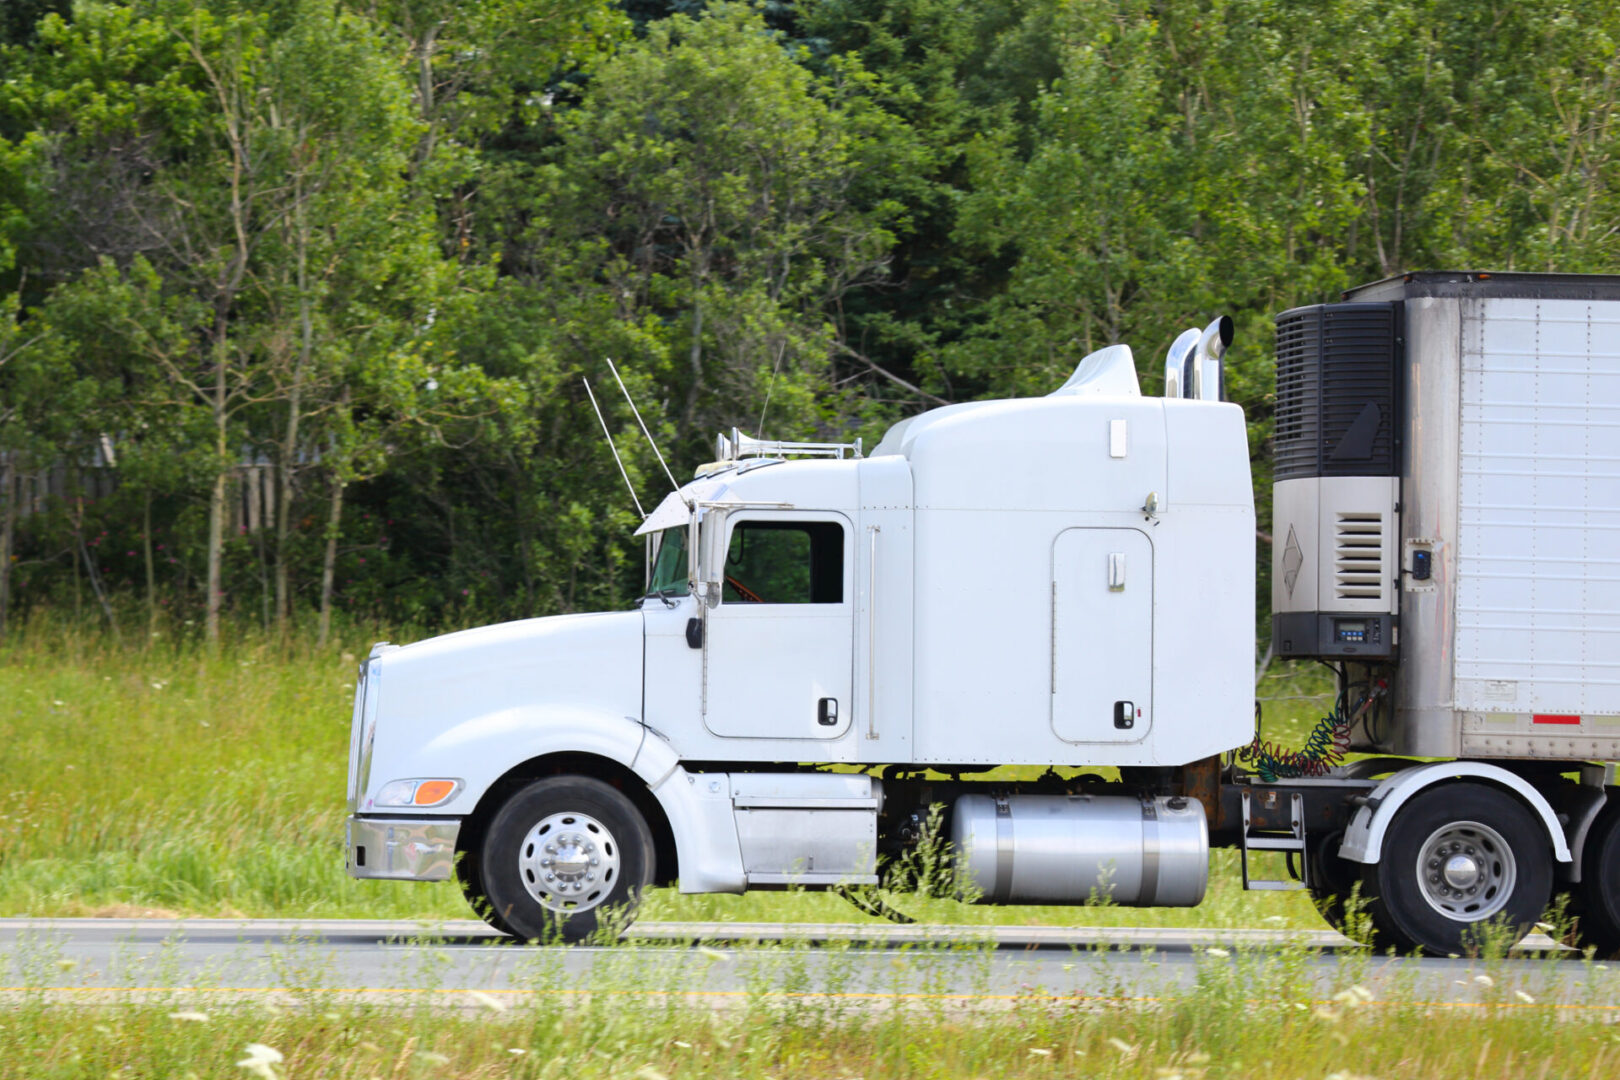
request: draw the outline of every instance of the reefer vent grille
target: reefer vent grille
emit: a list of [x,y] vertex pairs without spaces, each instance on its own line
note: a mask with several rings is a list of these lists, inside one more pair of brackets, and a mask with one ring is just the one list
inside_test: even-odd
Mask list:
[[1384,538],[1384,514],[1341,512],[1337,514],[1334,559],[1335,596],[1340,600],[1382,600],[1384,596],[1383,548]]
[[1292,309],[1277,318],[1277,402],[1274,439],[1276,479],[1319,476],[1396,476],[1399,467],[1396,419],[1397,306],[1389,303],[1345,303]]

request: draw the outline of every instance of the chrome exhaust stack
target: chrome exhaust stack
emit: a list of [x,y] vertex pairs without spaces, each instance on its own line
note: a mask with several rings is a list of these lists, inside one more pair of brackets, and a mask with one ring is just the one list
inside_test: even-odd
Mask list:
[[1223,400],[1223,381],[1222,358],[1233,337],[1233,323],[1229,316],[1220,316],[1202,331],[1193,327],[1179,334],[1166,353],[1164,397],[1216,401]]
[[1182,332],[1171,345],[1166,355],[1165,368],[1165,382],[1163,396],[1167,398],[1180,398],[1185,396],[1191,380],[1189,361],[1202,333],[1194,327]]
[[1224,387],[1222,358],[1233,338],[1234,326],[1232,319],[1223,315],[1214,320],[1201,335],[1194,350],[1191,392],[1188,396],[1198,400],[1222,401]]

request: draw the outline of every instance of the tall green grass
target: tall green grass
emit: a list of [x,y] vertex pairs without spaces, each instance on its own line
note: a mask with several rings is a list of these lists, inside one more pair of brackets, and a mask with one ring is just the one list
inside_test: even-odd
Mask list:
[[[1369,961],[1341,965],[1325,986],[1307,951],[1204,952],[1189,983],[1122,987],[1081,996],[1035,986],[1010,997],[971,993],[856,991],[836,966],[795,980],[789,955],[738,992],[683,994],[654,949],[613,949],[584,984],[561,973],[554,951],[513,950],[539,962],[513,991],[362,995],[325,988],[317,978],[276,996],[175,989],[130,1001],[99,991],[39,989],[64,974],[46,955],[31,959],[52,975],[12,994],[0,1016],[0,1078],[108,1077],[410,1078],[557,1077],[668,1080],[679,1077],[792,1078],[974,1077],[1188,1080],[1275,1077],[1303,1080],[1426,1080],[1448,1076],[1508,1080],[1613,1076],[1620,1046],[1612,1009],[1576,996],[1539,1002],[1502,975],[1475,974],[1455,1004],[1431,1000],[1422,987],[1365,983]],[[956,949],[904,953],[894,965],[940,972],[939,990],[956,987],[943,973],[989,959],[985,953]],[[709,950],[716,965],[742,963],[740,956]]]
[[[179,625],[133,644],[38,618],[0,650],[0,742],[9,768],[0,813],[0,915],[158,915],[422,918],[461,918],[470,915],[454,885],[354,881],[345,875],[342,843],[348,735],[357,655],[365,655],[378,632],[347,630],[328,648],[317,650],[305,636],[284,644],[256,631],[237,632],[212,654]],[[925,921],[985,924],[1319,927],[1320,921],[1301,894],[1243,894],[1232,852],[1217,852],[1209,897],[1198,910],[993,906],[906,897],[902,910]],[[647,896],[642,919],[863,921],[867,918],[835,896],[822,893],[757,893],[744,896],[686,896],[660,889]],[[1276,698],[1268,712],[1268,733],[1297,742],[1325,703],[1326,684],[1309,673],[1284,668],[1262,682],[1262,695]]]

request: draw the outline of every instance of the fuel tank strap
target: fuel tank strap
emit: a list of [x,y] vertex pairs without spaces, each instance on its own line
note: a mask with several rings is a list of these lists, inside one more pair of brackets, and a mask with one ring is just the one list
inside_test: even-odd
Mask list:
[[1004,903],[1010,898],[1014,856],[1013,831],[1010,806],[1005,797],[998,797],[995,802],[996,824],[996,865],[995,884],[990,900],[999,903]]
[[1142,822],[1142,854],[1141,881],[1139,898],[1136,902],[1138,906],[1152,906],[1156,903],[1160,880],[1160,839],[1156,805],[1152,798],[1144,797],[1141,802]]

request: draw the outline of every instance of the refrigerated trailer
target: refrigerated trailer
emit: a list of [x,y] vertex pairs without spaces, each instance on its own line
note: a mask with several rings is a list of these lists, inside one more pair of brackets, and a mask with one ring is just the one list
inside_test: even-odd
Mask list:
[[[581,939],[655,883],[695,892],[828,887],[861,898],[944,830],[962,894],[987,903],[1197,905],[1205,895],[1211,846],[1238,848],[1247,888],[1307,888],[1330,923],[1344,927],[1361,904],[1376,945],[1461,953],[1491,924],[1522,936],[1559,893],[1578,914],[1577,937],[1607,953],[1620,948],[1620,800],[1612,799],[1620,699],[1620,277],[1435,272],[1393,278],[1278,317],[1271,644],[1278,656],[1328,663],[1339,691],[1308,756],[1255,752],[1255,524],[1245,416],[1220,396],[1230,319],[1179,336],[1164,360],[1164,397],[1143,397],[1128,345],[1094,352],[1049,396],[947,405],[898,422],[875,447],[719,437],[716,459],[646,516],[648,590],[633,610],[524,620],[371,651],[357,682],[349,765],[348,871],[358,878],[459,881],[474,908],[496,928],[526,939]],[[1281,851],[1292,874],[1263,880],[1252,857]]]

